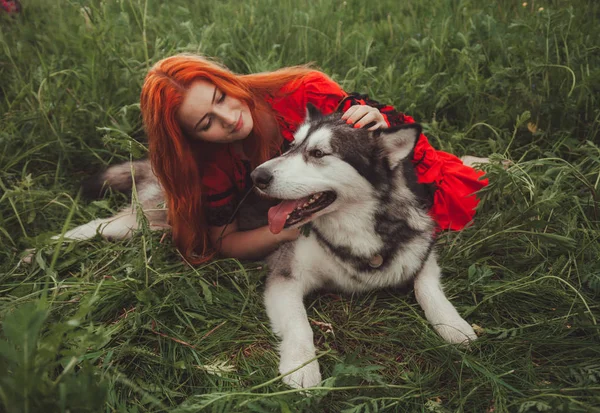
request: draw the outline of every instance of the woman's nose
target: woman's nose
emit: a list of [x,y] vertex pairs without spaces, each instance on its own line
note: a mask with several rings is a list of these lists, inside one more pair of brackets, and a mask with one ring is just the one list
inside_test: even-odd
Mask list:
[[221,109],[214,111],[217,113],[215,113],[221,120],[225,125],[231,125],[236,124],[237,120],[235,112],[227,108],[219,108]]

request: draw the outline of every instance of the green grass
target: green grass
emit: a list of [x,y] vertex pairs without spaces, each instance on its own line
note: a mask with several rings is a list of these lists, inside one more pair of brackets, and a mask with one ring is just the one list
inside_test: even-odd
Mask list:
[[[123,0],[119,1],[23,0],[24,11],[16,20],[0,16],[0,412],[150,411],[465,412],[598,412],[600,404],[600,101],[600,4],[593,0],[508,1],[384,0],[378,2],[316,0],[190,1]],[[130,241],[112,243],[98,239],[89,242],[57,244],[49,236],[98,216],[107,216],[129,201],[116,193],[94,203],[78,199],[79,181],[111,164],[146,155],[138,102],[141,84],[148,67],[160,58],[183,51],[215,56],[236,72],[247,73],[312,62],[350,90],[364,92],[417,118],[436,147],[455,153],[510,159],[515,163],[506,171],[497,165],[487,167],[490,180],[474,226],[459,233],[444,233],[437,244],[447,293],[462,315],[482,328],[482,337],[467,350],[444,344],[430,328],[410,291],[383,291],[357,296],[315,295],[307,300],[325,382],[322,387],[302,393],[285,387],[277,377],[277,341],[270,331],[261,300],[265,271],[260,264],[223,260],[193,269],[183,264],[168,238],[143,230]],[[19,263],[25,248],[39,248],[32,266]],[[81,6],[85,4],[90,23],[86,26]],[[331,323],[332,332],[314,322]]]

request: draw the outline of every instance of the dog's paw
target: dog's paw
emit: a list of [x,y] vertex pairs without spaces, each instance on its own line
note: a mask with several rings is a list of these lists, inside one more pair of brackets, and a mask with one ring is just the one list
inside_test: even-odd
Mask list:
[[[289,374],[285,375],[282,379],[284,383],[294,388],[307,388],[317,386],[321,381],[321,376],[318,362],[315,360]],[[288,362],[284,363],[282,359],[280,366],[280,373],[285,374],[295,369],[305,363],[301,362]]]
[[455,344],[468,345],[468,343],[477,339],[477,335],[471,326],[462,318],[451,320],[449,320],[445,323],[441,323],[433,326],[436,332],[448,343]]

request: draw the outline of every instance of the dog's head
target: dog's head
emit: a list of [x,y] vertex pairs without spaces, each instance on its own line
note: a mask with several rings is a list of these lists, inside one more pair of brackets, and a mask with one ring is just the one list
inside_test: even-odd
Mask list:
[[269,223],[271,232],[278,233],[284,228],[299,226],[331,212],[372,199],[377,191],[385,190],[403,168],[398,167],[407,162],[421,132],[421,125],[413,124],[387,129],[372,131],[354,128],[341,119],[341,112],[324,116],[313,106],[309,104],[305,121],[298,129],[289,150],[280,156],[264,163],[255,169],[251,175],[256,186],[264,195],[284,201],[269,210]]

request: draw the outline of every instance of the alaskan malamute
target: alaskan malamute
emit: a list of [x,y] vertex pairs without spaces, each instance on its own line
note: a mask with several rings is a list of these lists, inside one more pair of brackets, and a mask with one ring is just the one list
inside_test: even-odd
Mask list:
[[267,259],[269,270],[265,294],[266,309],[274,331],[281,338],[279,371],[285,375],[283,381],[294,387],[310,387],[318,384],[321,378],[313,341],[313,335],[303,303],[303,296],[326,285],[348,292],[358,292],[414,282],[415,295],[428,320],[443,339],[450,343],[460,344],[477,339],[474,331],[446,298],[440,285],[440,271],[434,250],[435,223],[428,213],[428,198],[423,186],[418,184],[411,160],[414,147],[421,132],[421,126],[414,124],[371,132],[365,129],[355,129],[340,118],[339,113],[324,117],[314,107],[308,107],[308,119],[297,131],[291,148],[284,154],[259,166],[251,175],[256,186],[266,195],[284,201],[269,210],[269,224],[272,232],[277,233],[286,227],[297,226],[310,221],[310,229],[307,236],[283,245]]

